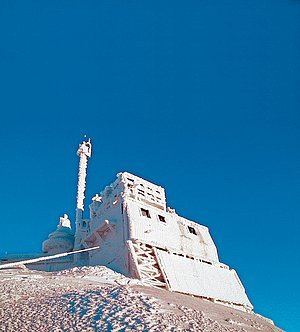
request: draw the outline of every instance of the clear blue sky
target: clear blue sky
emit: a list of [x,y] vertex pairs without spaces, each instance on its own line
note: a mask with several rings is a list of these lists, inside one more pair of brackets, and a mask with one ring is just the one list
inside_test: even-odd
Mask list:
[[89,167],[87,195],[89,199],[113,180],[118,171],[129,171],[165,187],[169,204],[180,214],[208,226],[217,245],[221,260],[238,271],[256,311],[274,319],[277,324],[288,331],[299,331],[299,292],[300,148],[300,0],[166,1],[0,1],[0,75],[1,145],[0,182],[1,221],[0,252],[40,252],[41,243],[56,226],[59,216],[67,212],[74,223],[77,168],[76,148],[85,133],[93,139],[94,148]]

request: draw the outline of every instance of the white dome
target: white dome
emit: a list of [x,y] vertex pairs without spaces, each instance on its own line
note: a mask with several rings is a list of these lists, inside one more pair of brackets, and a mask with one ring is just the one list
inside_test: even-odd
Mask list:
[[45,253],[54,254],[59,253],[68,252],[73,250],[74,242],[74,235],[72,234],[71,225],[67,215],[65,213],[64,217],[60,217],[60,222],[55,232],[51,233],[50,234],[48,239],[43,242],[42,247],[42,251]]

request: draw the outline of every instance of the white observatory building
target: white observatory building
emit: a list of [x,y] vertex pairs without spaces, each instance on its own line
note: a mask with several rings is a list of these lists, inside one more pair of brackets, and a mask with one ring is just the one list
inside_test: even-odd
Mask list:
[[59,252],[77,250],[99,246],[98,249],[74,255],[74,264],[79,265],[104,265],[127,276],[140,279],[150,285],[168,290],[197,296],[250,312],[253,308],[242,284],[235,270],[219,261],[217,250],[207,227],[180,216],[174,210],[167,207],[164,188],[127,172],[119,173],[115,181],[104,189],[101,193],[95,195],[89,207],[90,213],[88,220],[83,218],[87,165],[88,159],[91,155],[91,140],[81,143],[77,152],[80,157],[78,183],[75,239],[71,238],[69,226],[66,215],[57,230],[43,244],[44,251],[50,254]]

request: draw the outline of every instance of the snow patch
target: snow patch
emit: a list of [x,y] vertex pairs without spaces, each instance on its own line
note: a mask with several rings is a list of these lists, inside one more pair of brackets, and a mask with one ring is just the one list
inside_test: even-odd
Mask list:
[[76,278],[80,278],[91,281],[107,284],[128,285],[145,285],[141,280],[129,278],[108,268],[104,266],[83,266],[81,267],[75,267],[71,269],[60,271],[53,274],[60,276],[64,276]]
[[6,332],[25,331],[139,331],[149,331],[153,332],[170,331],[241,332],[262,330],[266,332],[272,332],[280,330],[253,314],[249,314],[199,299],[169,292],[150,287],[145,287],[138,285],[129,285],[133,280],[102,266],[90,267],[75,268],[54,273],[21,269],[0,270],[0,288],[0,331]]

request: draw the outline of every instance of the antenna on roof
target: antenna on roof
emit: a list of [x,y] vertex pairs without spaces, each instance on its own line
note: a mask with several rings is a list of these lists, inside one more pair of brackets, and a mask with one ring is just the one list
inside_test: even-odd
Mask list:
[[78,183],[77,188],[77,196],[76,217],[76,222],[82,219],[83,219],[84,203],[85,196],[86,182],[87,168],[88,160],[91,156],[92,146],[90,138],[88,141],[83,141],[79,146],[77,153],[80,159],[79,162]]

